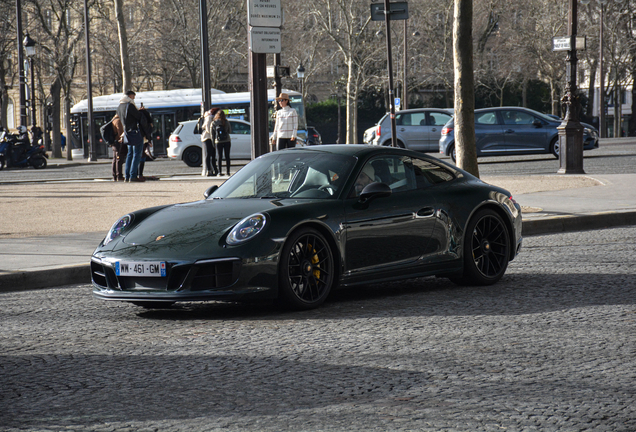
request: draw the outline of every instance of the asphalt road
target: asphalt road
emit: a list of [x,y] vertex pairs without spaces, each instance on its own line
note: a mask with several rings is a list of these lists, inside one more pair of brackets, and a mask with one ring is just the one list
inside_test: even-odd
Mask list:
[[[584,168],[587,174],[621,174],[632,171],[636,163],[636,139],[627,141],[623,141],[601,144],[601,148],[584,152]],[[43,170],[25,169],[7,169],[0,171],[0,183],[5,182],[25,181],[94,179],[95,178],[111,179],[111,166],[107,163],[96,163],[47,168]],[[513,157],[492,157],[479,159],[479,169],[481,175],[514,175],[555,174],[559,168],[559,161],[551,155],[532,155]],[[201,173],[201,168],[191,168],[181,161],[162,159],[147,163],[144,175],[197,175]],[[233,162],[235,169],[243,165],[246,161],[238,160]],[[441,157],[438,153],[430,153],[434,156]],[[441,159],[450,160],[447,156]],[[55,160],[49,161],[54,164]],[[108,161],[99,159],[102,162]]]
[[500,283],[488,288],[460,288],[443,279],[423,278],[408,282],[379,284],[344,291],[318,310],[295,313],[282,312],[272,305],[187,303],[170,310],[147,311],[129,304],[93,300],[88,284],[40,291],[0,294],[0,353],[0,429],[5,430],[140,431],[144,430],[203,431],[636,431],[636,278],[636,227],[526,238],[523,250]]

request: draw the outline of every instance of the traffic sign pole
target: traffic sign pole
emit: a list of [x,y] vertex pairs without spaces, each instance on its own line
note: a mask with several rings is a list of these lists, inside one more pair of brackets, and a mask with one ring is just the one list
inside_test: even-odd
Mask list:
[[389,86],[388,91],[388,98],[390,105],[391,142],[392,147],[397,147],[396,127],[395,114],[395,109],[393,83],[392,51],[391,46],[390,17],[391,12],[389,0],[384,0],[384,8],[386,32],[387,53]]

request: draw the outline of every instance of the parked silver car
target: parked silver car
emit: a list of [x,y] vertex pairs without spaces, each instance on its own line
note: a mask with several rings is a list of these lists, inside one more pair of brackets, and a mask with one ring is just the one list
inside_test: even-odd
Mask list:
[[[423,152],[436,152],[439,148],[439,142],[442,128],[451,118],[453,113],[453,109],[431,108],[417,108],[413,109],[403,110],[396,113],[396,132],[397,144],[400,147]],[[378,123],[376,130],[376,137],[372,144],[379,145],[391,145],[391,127],[389,115],[387,113]]]

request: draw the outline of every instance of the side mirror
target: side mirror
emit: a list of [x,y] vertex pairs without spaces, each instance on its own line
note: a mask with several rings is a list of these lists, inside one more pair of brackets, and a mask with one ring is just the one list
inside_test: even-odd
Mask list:
[[217,190],[219,186],[217,185],[213,185],[204,192],[204,197],[207,199],[211,194]]
[[363,189],[359,198],[359,202],[363,203],[367,203],[372,200],[378,198],[391,196],[392,192],[391,188],[387,184],[379,182],[375,182],[368,185]]
[[541,128],[542,126],[542,124],[540,120],[536,119],[532,123],[535,128]]

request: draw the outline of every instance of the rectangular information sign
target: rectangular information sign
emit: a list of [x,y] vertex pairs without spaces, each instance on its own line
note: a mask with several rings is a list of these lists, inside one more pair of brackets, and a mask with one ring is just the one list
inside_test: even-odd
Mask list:
[[248,25],[255,27],[282,27],[282,17],[281,0],[248,0]]
[[281,31],[279,28],[261,27],[252,27],[249,31],[249,48],[254,53],[281,53]]

